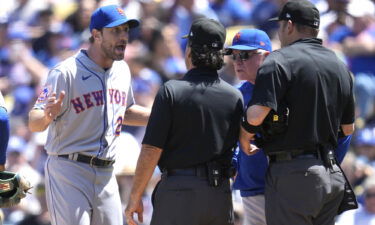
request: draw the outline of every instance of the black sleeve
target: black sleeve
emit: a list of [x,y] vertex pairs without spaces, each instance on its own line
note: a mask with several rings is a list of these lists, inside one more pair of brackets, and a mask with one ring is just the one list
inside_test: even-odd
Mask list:
[[[277,62],[280,60],[275,57],[272,52],[266,59],[262,65],[258,70],[252,98],[248,106],[257,105],[266,106],[271,108],[276,111],[278,107],[278,102],[285,96],[286,89],[288,82],[287,75],[287,71]],[[277,55],[281,56],[280,54]]]
[[145,135],[143,139],[142,144],[146,144],[154,146],[163,149],[166,143],[167,138],[169,133],[172,120],[171,103],[171,97],[170,93],[165,85],[160,87],[160,88],[155,98],[150,116],[146,130]]
[[350,93],[349,98],[347,102],[344,107],[344,109],[341,120],[341,124],[350,124],[354,123],[355,119],[355,103],[353,89],[353,78],[351,74],[349,74],[350,84]]

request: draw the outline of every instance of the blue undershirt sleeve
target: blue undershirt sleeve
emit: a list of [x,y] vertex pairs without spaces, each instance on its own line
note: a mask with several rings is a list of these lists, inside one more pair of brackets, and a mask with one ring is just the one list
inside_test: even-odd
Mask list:
[[2,107],[0,107],[0,165],[4,165],[6,160],[6,152],[8,144],[10,132],[9,125],[9,118],[6,110]]
[[339,163],[341,164],[349,148],[352,135],[347,135],[349,136],[345,136],[338,139],[338,144],[337,148],[335,152],[336,157]]

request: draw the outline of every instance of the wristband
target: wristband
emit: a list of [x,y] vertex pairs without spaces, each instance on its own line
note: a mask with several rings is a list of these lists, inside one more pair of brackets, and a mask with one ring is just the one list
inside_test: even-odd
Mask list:
[[261,127],[260,125],[256,126],[254,126],[252,125],[247,122],[246,111],[245,114],[242,118],[241,121],[241,125],[247,132],[255,134],[255,133],[259,133],[261,131]]

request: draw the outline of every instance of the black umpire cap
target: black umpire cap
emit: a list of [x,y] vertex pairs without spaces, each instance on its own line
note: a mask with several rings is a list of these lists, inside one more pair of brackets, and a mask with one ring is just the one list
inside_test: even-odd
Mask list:
[[314,6],[314,4],[307,0],[289,0],[283,7],[278,17],[272,18],[268,21],[273,21],[290,20],[293,22],[300,24],[309,26],[318,29],[320,24],[320,17],[318,9]]
[[191,26],[189,34],[182,37],[184,38],[188,38],[190,46],[193,48],[201,48],[206,47],[210,49],[221,50],[224,46],[226,35],[226,30],[223,25],[219,22],[215,20],[204,17],[194,20]]

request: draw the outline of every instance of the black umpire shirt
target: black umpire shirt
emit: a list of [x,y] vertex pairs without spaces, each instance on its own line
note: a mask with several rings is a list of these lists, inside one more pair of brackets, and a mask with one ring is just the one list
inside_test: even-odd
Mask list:
[[340,124],[350,124],[354,122],[354,112],[353,81],[350,73],[346,66],[336,57],[335,53],[322,46],[322,40],[315,38],[301,39],[285,47],[273,52],[268,56],[258,72],[252,99],[250,105],[259,105],[269,107],[276,111],[281,104],[286,104],[289,108],[289,118],[287,131],[269,142],[265,143],[264,149],[267,153],[282,150],[305,149],[314,149],[319,145],[329,146],[333,148],[337,146],[337,135]]
[[243,102],[241,93],[235,88],[218,77],[217,70],[211,70],[199,68],[194,68],[187,73],[182,80],[171,80],[165,83],[159,90],[154,102],[144,138],[142,143],[154,146],[163,149],[158,165],[160,169],[171,169],[191,167],[218,158],[225,158],[229,164],[232,156],[232,149],[237,143],[240,124],[240,119],[243,112]]

